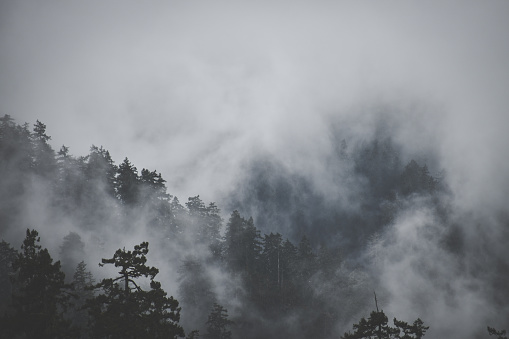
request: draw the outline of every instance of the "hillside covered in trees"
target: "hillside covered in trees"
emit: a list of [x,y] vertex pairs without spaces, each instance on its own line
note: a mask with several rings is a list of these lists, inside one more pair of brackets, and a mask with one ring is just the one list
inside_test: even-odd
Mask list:
[[[429,325],[432,334],[435,319],[427,319],[428,313],[420,314],[437,302],[442,302],[451,309],[464,307],[463,295],[483,299],[492,309],[478,322],[499,327],[507,326],[509,287],[508,275],[492,273],[509,271],[507,256],[501,256],[497,245],[487,248],[463,230],[461,223],[481,223],[454,210],[445,174],[431,173],[426,164],[405,155],[388,134],[358,143],[338,137],[336,152],[327,160],[334,186],[356,183],[355,193],[324,196],[309,178],[291,171],[277,160],[266,155],[247,165],[245,177],[222,202],[224,206],[202,201],[199,195],[190,197],[184,203],[172,194],[161,173],[154,169],[139,168],[127,158],[117,165],[104,147],[91,146],[89,155],[76,156],[64,145],[56,152],[43,122],[20,125],[7,114],[0,120],[0,264],[0,310],[2,314],[2,330],[14,337],[67,338],[171,338],[179,336],[214,338],[339,338],[365,338],[360,333],[373,324],[391,338],[421,338]],[[407,300],[408,310],[392,309],[395,327],[387,327],[387,316],[378,310],[364,319],[374,308],[373,291],[377,292],[380,303],[387,312],[396,298]],[[391,279],[432,280],[435,290],[394,290]],[[490,216],[507,231],[508,215]],[[482,338],[486,328],[483,324],[475,335]],[[344,333],[361,318],[353,333]],[[447,260],[445,264],[435,264],[439,259]]]

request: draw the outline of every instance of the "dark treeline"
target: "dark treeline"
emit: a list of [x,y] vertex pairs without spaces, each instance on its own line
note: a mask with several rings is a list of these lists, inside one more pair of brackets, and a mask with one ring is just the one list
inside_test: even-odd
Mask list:
[[436,197],[445,190],[442,180],[438,175],[432,175],[426,164],[421,165],[412,159],[406,161],[402,158],[400,148],[392,142],[390,136],[381,135],[377,139],[349,144],[344,140],[337,142],[335,153],[325,160],[330,173],[324,173],[329,176],[323,179],[331,190],[326,194],[316,190],[314,180],[286,167],[277,159],[269,157],[254,159],[247,168],[246,180],[241,180],[228,201],[228,206],[249,215],[255,216],[258,227],[269,232],[275,229],[298,242],[305,234],[314,244],[324,244],[328,246],[341,246],[344,252],[357,255],[363,248],[362,244],[373,234],[382,230],[384,226],[392,222],[400,204],[406,199],[414,195]]
[[[155,338],[184,336],[184,328],[188,338],[333,338],[365,308],[376,280],[358,265],[351,263],[352,249],[341,245],[346,241],[320,241],[312,229],[325,230],[330,238],[348,237],[351,243],[365,242],[391,222],[402,197],[421,195],[431,199],[444,190],[439,180],[431,175],[426,167],[412,160],[403,165],[396,148],[388,138],[347,150],[346,142],[338,144],[338,158],[352,163],[352,170],[366,178],[366,190],[361,211],[356,213],[337,210],[336,214],[310,215],[326,202],[310,191],[309,183],[298,177],[268,179],[254,176],[249,184],[256,194],[239,197],[238,206],[225,221],[215,203],[206,204],[198,196],[190,197],[184,205],[167,191],[166,182],[156,170],[139,169],[126,158],[117,166],[108,151],[102,147],[92,146],[87,156],[74,157],[64,145],[56,153],[50,145],[45,125],[38,120],[31,129],[28,124],[18,125],[7,115],[0,119],[0,235],[26,235],[21,247],[3,241],[0,246],[0,300],[3,330],[11,337],[65,338]],[[176,273],[177,288],[166,294],[162,287],[166,282],[153,279],[164,267],[147,266],[148,243],[150,239],[151,251]],[[59,253],[50,253],[39,244],[38,232],[44,237],[53,237],[51,224],[71,224],[62,240]],[[100,249],[108,258],[112,252],[109,240],[117,250],[111,259],[102,259],[101,265],[113,264],[120,271],[113,277],[103,272],[95,276],[86,268],[99,264],[91,261],[90,249]],[[132,251],[110,236],[114,233],[142,237]],[[395,321],[396,328],[408,334],[407,338],[420,338],[411,328],[424,329],[422,322],[412,325]],[[252,218],[243,216],[238,210],[245,211],[255,204],[258,222],[264,225],[263,235]],[[294,222],[293,232],[285,236],[278,222],[287,224],[289,219]],[[300,196],[291,190],[307,192],[297,204],[287,200]],[[355,231],[346,234],[347,223],[356,224]],[[349,338],[361,338],[359,326],[356,333],[344,335]],[[383,311],[371,315],[380,318],[387,323]],[[255,171],[259,177],[272,165]],[[392,328],[391,337],[399,337],[399,332]],[[296,209],[285,209],[285,204],[300,207]],[[332,224],[340,225],[332,232]]]

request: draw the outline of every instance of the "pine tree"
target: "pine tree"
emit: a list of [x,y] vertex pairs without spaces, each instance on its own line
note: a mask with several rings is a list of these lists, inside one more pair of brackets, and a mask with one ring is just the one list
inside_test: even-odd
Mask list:
[[72,279],[72,276],[76,267],[79,264],[81,257],[82,259],[85,255],[84,247],[85,245],[81,239],[80,235],[74,232],[69,232],[63,239],[62,245],[60,247],[60,256],[62,259],[62,268],[63,270],[69,278],[69,280]]
[[20,202],[24,195],[29,182],[28,177],[33,173],[33,155],[31,133],[27,124],[20,126],[15,124],[11,116],[6,115],[0,119],[0,222],[0,234],[6,234],[7,228],[17,222],[17,218],[24,207]]
[[85,159],[87,162],[84,169],[85,175],[85,179],[91,192],[89,194],[95,193],[98,189],[106,193],[111,196],[115,196],[115,178],[118,168],[114,163],[109,152],[101,146],[99,147],[92,145],[89,155]]
[[205,337],[208,339],[231,339],[231,332],[229,328],[234,322],[228,319],[227,310],[222,306],[216,303],[215,303],[206,323],[207,325],[207,333]]
[[242,271],[249,273],[253,273],[257,268],[257,264],[261,251],[261,238],[259,232],[254,225],[253,219],[246,220],[242,217],[241,217],[239,212],[235,210],[232,214],[226,227],[223,256],[231,270]]
[[6,242],[2,240],[0,243],[0,314],[3,314],[4,309],[10,300],[11,293],[12,287],[10,277],[12,275],[13,271],[12,265],[17,255],[17,251],[13,248]]
[[261,254],[261,260],[263,279],[263,284],[260,284],[264,291],[261,291],[262,297],[259,301],[260,306],[266,309],[272,310],[276,310],[280,307],[281,297],[282,267],[283,252],[282,247],[282,236],[278,233],[275,234],[271,232],[269,235],[265,234],[263,241],[263,250]]
[[307,237],[303,236],[298,246],[297,256],[299,271],[299,276],[300,282],[306,285],[312,275],[316,272],[317,268],[316,261],[316,256]]
[[288,310],[295,307],[301,295],[296,287],[297,267],[297,249],[292,242],[287,239],[283,244],[282,249],[282,254],[280,262],[280,280],[282,303],[284,309]]
[[178,280],[179,285],[178,290],[179,300],[182,304],[183,310],[183,320],[194,327],[198,324],[205,324],[209,310],[216,300],[212,280],[208,273],[204,268],[204,266],[199,260],[192,257],[184,259],[178,271],[179,275]]
[[204,310],[208,310],[214,303],[215,297],[212,282],[210,278],[206,273],[201,262],[194,258],[186,258],[183,262],[178,271],[179,275],[178,281],[179,283],[179,298],[186,308],[184,309],[191,314],[192,314],[195,319],[199,317]]
[[44,177],[51,177],[54,173],[56,166],[55,152],[47,142],[52,138],[46,134],[46,125],[41,122],[38,119],[35,124],[32,132],[31,137],[33,148],[33,161],[32,165],[35,173]]
[[64,274],[60,269],[60,261],[54,263],[47,249],[42,249],[39,243],[38,231],[33,230],[27,230],[25,239],[21,247],[22,251],[17,256],[12,265],[15,274],[12,278],[12,284],[13,290],[11,304],[2,320],[4,332],[3,337],[13,337],[17,335],[24,335],[28,338],[67,338],[73,335],[69,321],[65,320],[63,314],[69,298],[69,286],[64,283]]
[[437,189],[438,185],[438,181],[434,177],[430,175],[427,166],[420,167],[415,160],[411,160],[406,166],[401,176],[400,182],[401,180],[400,189],[403,195],[408,195],[414,193],[433,193]]
[[81,202],[85,188],[85,182],[83,178],[85,166],[85,159],[81,156],[78,160],[69,154],[69,147],[63,145],[57,154],[57,172],[55,190],[55,203],[59,206],[66,212],[71,215],[75,213],[76,208]]
[[140,185],[140,181],[136,167],[132,164],[127,157],[126,157],[122,163],[118,167],[116,179],[115,183],[116,193],[118,198],[124,205],[131,206],[135,204],[139,201]]
[[359,339],[363,338],[370,339],[421,339],[429,328],[425,326],[421,319],[414,320],[413,326],[403,321],[399,321],[394,317],[394,323],[395,327],[388,326],[388,319],[383,310],[379,311],[372,311],[368,319],[362,318],[358,323],[353,325],[354,333],[347,332],[340,338],[347,339]]
[[77,264],[73,277],[72,285],[74,289],[73,294],[77,297],[72,303],[72,307],[67,317],[71,319],[73,325],[80,330],[81,338],[89,338],[88,328],[89,318],[88,313],[84,308],[86,302],[94,297],[93,287],[95,281],[91,272],[86,270],[86,265],[84,260]]
[[73,214],[79,214],[78,220],[81,221],[84,228],[91,229],[102,227],[105,220],[111,218],[116,214],[112,210],[111,198],[115,198],[115,178],[117,167],[114,163],[108,151],[101,147],[91,146],[89,156],[79,159],[80,172],[84,173],[79,187],[76,191],[76,202],[79,209],[75,210]]
[[[87,303],[93,322],[92,328],[93,336],[97,338],[134,338],[138,339],[147,338],[169,338],[184,337],[184,331],[178,324],[180,317],[179,302],[172,297],[167,297],[167,293],[161,288],[161,284],[153,279],[158,273],[158,268],[146,266],[146,256],[148,252],[148,243],[144,242],[135,246],[133,251],[117,250],[111,259],[102,259],[101,266],[112,264],[120,269],[117,277],[104,279],[95,287],[103,292]],[[149,278],[150,282],[150,290],[144,290],[138,279],[142,277]]]
[[140,204],[145,210],[145,215],[150,216],[148,223],[151,226],[161,230],[174,231],[176,227],[175,218],[172,212],[171,201],[171,195],[167,193],[167,189],[165,183],[167,181],[162,178],[161,174],[154,171],[150,171],[146,169],[142,169],[140,178],[139,179],[139,196],[138,200]]
[[188,198],[186,205],[188,209],[189,219],[189,226],[194,234],[198,242],[208,245],[212,254],[215,259],[219,259],[220,255],[220,230],[223,221],[220,215],[220,211],[213,201],[207,207],[198,195],[198,196]]
[[186,337],[186,339],[198,339],[200,336],[199,331],[197,330],[192,330]]

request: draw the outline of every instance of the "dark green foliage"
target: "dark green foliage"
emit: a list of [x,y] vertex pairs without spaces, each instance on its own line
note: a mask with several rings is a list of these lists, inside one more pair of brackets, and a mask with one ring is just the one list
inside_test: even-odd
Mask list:
[[287,239],[283,244],[281,250],[282,255],[280,257],[280,275],[281,297],[281,305],[283,309],[287,311],[293,309],[298,304],[301,295],[299,291],[297,283],[298,281],[298,272],[299,268],[298,263],[297,248]]
[[[112,258],[102,260],[101,266],[111,263],[120,269],[117,277],[102,280],[96,287],[101,293],[87,303],[92,321],[92,335],[96,338],[174,338],[184,336],[184,331],[178,324],[180,317],[180,311],[177,300],[167,296],[160,283],[153,280],[158,273],[158,268],[146,266],[146,256],[148,252],[148,243],[144,242],[135,246],[133,251],[117,250]],[[150,290],[143,290],[141,283],[137,279],[143,277],[150,279]]]
[[[360,243],[392,221],[400,209],[398,203],[411,194],[431,196],[438,191],[437,180],[430,175],[427,168],[413,160],[403,169],[396,146],[388,138],[365,143],[357,148],[338,142],[338,159],[363,184],[358,210],[346,211],[333,194],[325,197],[315,190],[312,181],[299,175],[277,159],[256,162],[256,170],[246,174],[247,179],[231,198],[244,198],[238,205],[243,215],[254,215],[256,220],[245,218],[236,210],[230,215],[223,238],[220,234],[223,223],[220,209],[213,203],[207,204],[198,196],[190,197],[185,204],[167,193],[166,182],[159,172],[142,169],[140,174],[127,157],[117,168],[108,151],[101,147],[92,146],[87,157],[73,157],[64,145],[56,155],[51,149],[45,125],[37,121],[32,131],[27,124],[18,127],[7,114],[0,121],[0,232],[17,227],[26,220],[23,215],[31,206],[22,199],[34,192],[33,182],[38,194],[48,198],[46,220],[63,220],[79,227],[78,233],[69,233],[61,246],[62,268],[74,275],[74,298],[65,299],[65,293],[58,296],[56,316],[61,316],[65,305],[67,318],[82,334],[72,333],[73,338],[152,338],[184,335],[179,325],[180,305],[165,293],[154,279],[159,270],[146,266],[147,243],[142,243],[132,251],[118,250],[112,258],[103,260],[103,264],[112,264],[119,268],[119,274],[96,285],[95,291],[87,289],[93,280],[84,263],[80,263],[74,272],[69,270],[84,258],[84,245],[77,234],[93,235],[93,231],[112,225],[135,225],[133,215],[139,214],[147,224],[149,233],[173,250],[175,243],[194,251],[196,258],[185,257],[179,272],[179,292],[187,326],[204,330],[209,311],[218,296],[235,299],[235,331],[247,338],[329,338],[334,336],[334,329],[353,311],[358,311],[363,299],[358,298],[358,275],[349,266],[359,253]],[[371,321],[395,338],[419,338],[427,329],[419,319],[411,325],[396,320],[393,328],[378,314],[358,325],[367,328]],[[11,298],[11,284],[7,277],[13,273],[10,256],[15,253],[7,244],[1,243],[0,285],[3,301]],[[342,171],[332,169],[330,180],[337,184],[335,176]],[[27,308],[35,300],[17,300]],[[61,335],[70,334],[64,320]],[[187,337],[196,339],[200,332],[192,331]],[[97,246],[108,246],[99,239]],[[389,329],[398,329],[398,333],[391,334]],[[214,286],[219,280],[225,286]],[[86,303],[88,310],[80,309]],[[15,313],[12,307],[9,316]]]
[[220,215],[220,209],[216,206],[214,202],[210,202],[207,208],[206,221],[203,228],[203,236],[209,244],[209,248],[214,259],[219,260],[221,255],[221,243],[220,230],[223,224],[223,220]]
[[12,286],[11,285],[10,276],[12,275],[13,271],[12,265],[17,255],[17,251],[11,247],[8,243],[2,240],[0,243],[0,314],[3,314],[5,307],[8,303],[10,298]]
[[157,171],[150,171],[147,169],[142,169],[140,179],[142,187],[144,191],[141,200],[144,203],[153,203],[161,200],[165,201],[169,200],[170,196],[166,191],[165,180],[162,178],[161,173],[157,173]]
[[34,230],[27,230],[25,239],[21,247],[22,251],[18,254],[13,263],[12,267],[15,273],[12,278],[12,299],[6,314],[2,319],[3,337],[12,337],[23,334],[28,338],[67,338],[73,335],[69,321],[65,320],[63,315],[69,300],[69,286],[64,283],[64,274],[60,269],[60,263],[53,261],[47,250],[38,245],[39,241],[38,232]]
[[254,272],[256,269],[261,250],[261,238],[259,232],[254,225],[253,219],[251,218],[247,220],[240,216],[239,211],[234,211],[231,215],[228,223],[226,226],[226,231],[224,239],[224,244],[223,257],[230,269],[237,271]]
[[216,303],[215,303],[210,314],[206,323],[207,325],[207,333],[204,338],[211,339],[230,339],[232,335],[230,329],[229,331],[230,326],[234,324],[234,322],[228,319],[228,314],[226,309],[222,306]]
[[325,278],[329,279],[333,277],[335,273],[340,266],[342,262],[342,255],[340,249],[337,248],[333,249],[329,248],[326,246],[322,245],[318,251],[317,260],[317,266],[319,267]]
[[[179,275],[179,299],[184,306],[184,310],[194,318],[196,323],[205,322],[207,309],[208,311],[214,303],[215,297],[213,290],[213,285],[208,275],[207,275],[201,262],[194,258],[187,258],[182,263],[178,271]],[[200,318],[204,321],[199,321]]]
[[150,218],[148,222],[149,226],[156,228],[159,231],[163,231],[170,235],[176,234],[178,227],[171,203],[171,195],[166,192],[165,180],[162,178],[161,174],[155,171],[150,171],[146,169],[142,169],[140,178],[139,179],[139,196],[135,200],[139,201],[139,206],[144,208],[145,214],[149,216]]
[[298,273],[299,277],[302,282],[307,282],[312,275],[317,271],[316,260],[316,256],[307,237],[303,235],[303,237],[299,243],[297,254],[298,265],[299,267]]
[[163,179],[161,173],[157,173],[156,171],[150,171],[146,169],[142,169],[141,174],[139,178],[139,187],[140,191],[139,198],[141,204],[151,206],[157,211],[163,205],[169,207],[169,203],[171,196],[165,191],[167,190],[165,184],[166,180]]
[[99,189],[107,193],[111,196],[114,196],[115,192],[114,190],[115,186],[115,178],[117,170],[117,166],[114,163],[109,152],[101,146],[99,147],[92,145],[88,156],[82,160],[86,160],[86,165],[84,169],[85,180],[90,188],[95,190]]
[[71,320],[74,327],[78,329],[81,335],[81,338],[89,338],[88,324],[90,320],[87,310],[84,307],[87,301],[93,298],[94,296],[93,288],[95,280],[90,272],[86,270],[86,264],[82,260],[76,267],[73,277],[72,285],[73,287],[73,294],[75,297],[71,304],[71,308],[67,314],[67,318]]
[[487,329],[490,336],[495,335],[493,336],[497,336],[497,339],[507,339],[506,332],[506,330],[503,330],[499,331],[494,328],[488,326]]
[[73,285],[75,293],[84,293],[80,297],[81,300],[89,299],[93,297],[93,293],[90,287],[93,287],[95,281],[90,271],[86,271],[86,265],[84,261],[81,261],[77,266],[74,273],[73,278]]
[[0,118],[0,201],[0,233],[6,231],[8,227],[16,222],[16,218],[21,212],[22,197],[25,192],[27,184],[27,176],[33,173],[33,155],[31,135],[27,124],[20,126],[15,124],[13,120],[9,115]]
[[133,205],[139,201],[140,181],[138,177],[138,173],[136,168],[126,157],[123,162],[119,165],[115,182],[115,188],[118,199],[126,206]]
[[362,318],[358,323],[353,325],[354,333],[347,332],[340,338],[349,339],[358,339],[362,338],[373,339],[388,339],[392,338],[401,339],[421,339],[429,327],[424,326],[423,322],[419,319],[414,321],[413,325],[409,325],[408,323],[394,319],[395,328],[388,325],[388,318],[383,311],[372,311],[368,319]]
[[[249,164],[245,174],[246,180],[239,183],[239,187],[232,191],[227,206],[229,210],[238,210],[241,214],[253,216],[258,227],[265,233],[278,232],[292,239],[300,239],[304,233],[317,238],[320,233],[316,232],[316,228],[322,228],[335,220],[335,216],[323,210],[325,201],[323,197],[313,190],[312,183],[309,179],[299,175],[275,158],[260,157],[252,160]],[[313,211],[321,211],[317,215]]]
[[[187,220],[187,212],[185,208],[180,202],[178,198],[179,197],[173,197],[173,198],[170,203],[172,213],[174,218],[177,225],[181,225],[185,223],[185,220]],[[182,231],[178,232],[179,233]]]
[[207,211],[207,209],[205,205],[198,195],[198,196],[188,198],[188,202],[186,204],[187,207],[191,216],[201,216],[206,215]]
[[396,185],[398,180],[398,174],[401,168],[401,163],[398,151],[390,138],[376,139],[362,146],[355,154],[354,159],[356,172],[366,177],[369,181],[369,197],[381,198],[385,198],[393,194]]
[[430,175],[427,166],[425,165],[421,167],[412,159],[407,165],[401,176],[401,180],[400,189],[402,194],[407,195],[413,193],[432,193],[437,189],[438,183],[437,179]]
[[394,319],[394,324],[400,331],[396,338],[407,339],[414,339],[412,338],[419,339],[421,338],[426,334],[424,333],[430,328],[426,326],[425,327],[423,321],[419,318],[411,325],[402,321],[398,321],[395,317]]
[[83,190],[83,184],[81,175],[84,164],[73,157],[69,153],[69,148],[63,145],[57,154],[57,159],[56,157],[58,172],[55,187],[56,196],[55,197],[56,203],[61,205],[66,212],[72,212],[73,207],[76,205]]
[[208,245],[214,259],[219,259],[221,254],[220,237],[220,230],[223,221],[220,215],[220,211],[215,203],[211,203],[207,206],[203,203],[198,194],[198,196],[188,198],[186,205],[188,209],[189,217],[188,226],[194,234],[194,238],[199,242]]
[[80,262],[85,256],[84,245],[83,241],[81,239],[80,235],[74,232],[69,232],[64,238],[61,246],[60,247],[60,254],[62,265],[62,269],[68,278],[71,279],[77,266]]
[[198,339],[200,337],[199,332],[198,330],[194,330],[190,332],[186,337],[186,339]]
[[20,126],[14,123],[14,121],[10,115],[6,115],[0,119],[0,156],[2,160],[0,164],[1,171],[14,170],[25,172],[32,168],[32,154],[31,133],[28,128],[27,124]]
[[271,233],[268,235],[266,234],[263,239],[263,249],[261,255],[261,259],[264,270],[270,278],[267,283],[272,287],[276,289],[280,289],[281,277],[281,263],[283,255],[282,243],[283,243],[282,235],[278,233]]
[[82,228],[90,230],[97,229],[103,226],[103,223],[112,217],[112,202],[115,198],[114,183],[117,168],[114,164],[109,152],[102,147],[92,146],[88,156],[79,158],[76,163],[76,172],[79,179],[70,189],[75,200],[69,205],[72,210],[72,216],[77,218]]
[[51,138],[46,133],[46,125],[37,120],[34,126],[33,131],[31,135],[31,139],[33,147],[33,158],[32,167],[35,173],[41,176],[45,176],[49,177],[55,172],[56,166],[55,153],[51,147],[48,142]]
[[282,266],[283,256],[284,256],[282,244],[283,240],[281,234],[277,233],[277,234],[270,233],[269,235],[265,235],[262,244],[263,249],[260,257],[261,265],[261,269],[263,280],[259,287],[263,289],[260,295],[260,306],[267,310],[268,309],[276,311],[280,308],[281,304],[282,272],[283,274]]
[[213,290],[214,288],[212,280],[201,261],[192,257],[187,257],[182,263],[178,270],[178,281],[179,285],[178,292],[178,297],[183,309],[183,323],[188,326],[202,330],[207,319],[208,313],[216,300],[216,296]]

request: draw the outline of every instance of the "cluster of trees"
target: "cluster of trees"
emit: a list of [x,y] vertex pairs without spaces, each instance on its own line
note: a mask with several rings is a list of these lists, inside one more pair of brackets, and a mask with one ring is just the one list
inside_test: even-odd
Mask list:
[[[20,338],[175,338],[185,336],[184,329],[179,324],[181,308],[178,301],[164,291],[160,283],[154,280],[159,270],[154,267],[147,266],[148,243],[144,242],[135,246],[133,251],[118,249],[110,259],[102,259],[101,266],[112,264],[119,270],[116,277],[102,279],[97,285],[83,262],[79,262],[71,284],[65,283],[65,274],[60,270],[60,261],[54,262],[47,249],[43,249],[39,244],[38,231],[28,229],[19,253],[4,242],[1,243],[2,258],[10,272],[11,292],[8,305],[0,319],[1,337]],[[375,338],[414,339],[421,339],[429,328],[419,318],[411,324],[394,318],[394,327],[388,326],[388,319],[383,310],[379,311],[378,307],[367,319],[361,318],[359,322],[353,325],[354,332],[347,332],[340,338],[347,339]],[[228,339],[233,337],[230,328],[235,323],[228,319],[227,309],[215,302],[206,322],[207,328],[206,338],[217,339]],[[500,339],[505,339],[505,330],[499,331],[488,326],[488,333]],[[188,334],[187,339],[199,338],[199,331],[193,330]]]
[[[239,187],[231,194],[228,208],[232,210],[236,209],[247,215],[253,215],[259,227],[264,230],[278,231],[297,241],[306,233],[312,243],[341,243],[345,252],[355,254],[372,234],[381,231],[383,227],[393,221],[399,206],[414,195],[433,197],[442,194],[445,190],[442,178],[433,175],[425,164],[421,165],[415,160],[402,160],[398,146],[388,137],[360,143],[340,141],[337,152],[325,160],[329,176],[322,179],[330,182],[328,194],[324,196],[315,189],[315,185],[311,179],[287,167],[276,158],[262,156],[254,158],[247,168],[246,179],[239,183]],[[345,204],[345,196],[349,200]]]
[[[371,200],[366,200],[362,219],[343,214],[311,221],[303,211],[315,208],[312,201],[319,201],[300,180],[302,205],[291,218],[299,231],[288,238],[269,228],[278,224],[271,216],[283,214],[286,198],[299,195],[288,191],[295,186],[259,181],[264,186],[255,195],[276,209],[278,214],[258,202],[258,219],[264,226],[263,231],[255,226],[253,218],[244,218],[236,208],[225,223],[215,202],[207,204],[196,195],[183,204],[175,197],[167,193],[166,182],[156,170],[137,169],[126,157],[120,165],[115,164],[109,152],[102,147],[92,146],[87,156],[73,157],[65,145],[56,153],[50,145],[45,125],[38,120],[30,131],[28,124],[18,125],[6,114],[0,121],[0,234],[13,229],[26,228],[24,199],[38,190],[44,196],[45,224],[65,218],[73,223],[82,234],[99,232],[107,225],[127,233],[142,224],[159,242],[156,247],[164,251],[171,244],[183,244],[198,255],[183,255],[178,258],[178,301],[167,294],[155,278],[160,270],[146,265],[148,243],[143,242],[130,251],[119,249],[111,258],[102,260],[101,265],[113,265],[119,270],[116,276],[103,278],[98,283],[87,269],[85,245],[77,233],[71,232],[64,237],[60,253],[63,262],[53,262],[48,250],[40,248],[37,231],[28,231],[19,254],[6,242],[0,242],[0,310],[4,335],[49,338],[69,337],[94,338],[151,338],[184,336],[184,319],[189,338],[229,338],[241,335],[245,338],[300,337],[327,338],[335,336],[337,323],[347,323],[349,313],[359,312],[355,300],[367,292],[358,281],[354,281],[355,271],[345,260],[345,250],[324,240],[321,244],[307,228],[329,223],[339,224],[337,218],[361,225],[355,229],[377,231],[373,226],[387,224],[392,218],[391,206],[397,203],[397,196],[416,194],[434,194],[439,188],[439,181],[430,174],[427,168],[412,161],[403,167],[397,153],[388,141],[365,146],[355,154],[347,154],[344,142],[339,156],[354,162],[354,171],[368,179]],[[354,333],[345,333],[344,338],[383,338],[381,330],[392,338],[421,338],[427,328],[419,320],[411,325],[394,319],[395,328],[388,326],[384,313],[378,311],[354,326]],[[223,287],[221,297],[210,269],[219,271],[230,282]],[[230,318],[224,304],[234,310]],[[239,207],[247,211],[244,200]],[[370,332],[374,325],[380,330]]]
[[[177,300],[167,294],[161,287],[161,283],[153,279],[160,271],[154,267],[147,266],[148,243],[144,242],[135,246],[131,252],[121,248],[115,252],[112,258],[102,260],[100,265],[113,264],[118,270],[117,276],[103,279],[97,284],[83,261],[78,264],[71,283],[66,283],[59,261],[54,262],[47,249],[41,247],[37,230],[28,230],[19,253],[4,242],[1,243],[3,269],[9,270],[10,284],[10,292],[0,320],[0,336],[4,338],[105,338],[176,338],[185,336],[184,329],[179,324],[181,309]],[[228,338],[232,335],[228,328],[233,322],[229,320],[226,309],[215,303],[207,322],[207,338]],[[191,331],[188,338],[198,338],[199,331]]]

